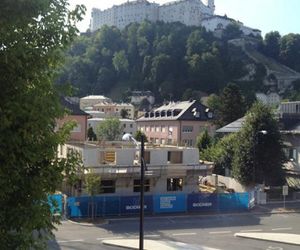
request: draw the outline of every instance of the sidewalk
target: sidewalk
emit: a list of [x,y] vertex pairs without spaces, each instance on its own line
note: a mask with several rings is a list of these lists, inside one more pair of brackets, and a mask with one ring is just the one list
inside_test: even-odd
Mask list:
[[280,243],[290,244],[295,245],[299,245],[300,247],[300,235],[293,234],[277,233],[236,233],[235,236],[238,237],[254,239],[259,240],[270,241]]
[[[199,245],[195,246],[188,244],[179,242],[167,241],[144,240],[144,249],[147,250],[183,250],[181,249],[188,250],[218,250],[220,249],[211,248],[203,246],[199,246]],[[119,240],[104,240],[101,242],[105,245],[115,246],[127,249],[139,249],[139,240],[137,239],[121,239]]]
[[257,213],[261,214],[266,213],[266,214],[271,213],[296,213],[300,212],[300,201],[287,201],[284,206],[283,202],[279,201],[280,202],[270,202],[266,204],[262,205],[257,205],[252,209],[249,211],[252,213]]

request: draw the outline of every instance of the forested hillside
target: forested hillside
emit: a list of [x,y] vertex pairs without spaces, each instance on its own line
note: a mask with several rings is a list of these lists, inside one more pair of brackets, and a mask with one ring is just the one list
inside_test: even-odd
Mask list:
[[[145,21],[140,24],[133,23],[121,31],[114,27],[105,26],[95,33],[82,35],[74,43],[66,55],[66,62],[59,75],[58,83],[70,83],[77,88],[77,95],[81,96],[89,94],[105,94],[119,100],[126,100],[127,91],[136,89],[153,91],[158,101],[171,98],[175,100],[192,98],[200,92],[211,93],[218,93],[229,82],[233,82],[241,78],[248,73],[246,63],[243,58],[241,49],[228,46],[228,40],[240,37],[241,33],[237,25],[229,25],[224,32],[222,38],[217,38],[210,32],[206,32],[204,28],[198,27],[188,27],[179,23],[152,23]],[[282,37],[273,32],[268,35],[264,42],[261,37],[256,38],[259,49],[265,54],[283,62],[296,70],[300,70],[300,57],[291,52],[296,50],[300,53],[300,40],[299,35],[290,35]],[[261,65],[257,64],[253,85],[255,90],[262,88],[262,80],[265,75]],[[292,39],[293,46],[289,45]]]

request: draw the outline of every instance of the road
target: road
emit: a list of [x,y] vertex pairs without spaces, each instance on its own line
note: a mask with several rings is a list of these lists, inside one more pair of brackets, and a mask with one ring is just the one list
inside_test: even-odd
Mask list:
[[[300,213],[272,214],[264,214],[242,213],[244,214],[219,215],[197,215],[153,217],[145,217],[145,239],[182,242],[197,246],[199,245],[224,250],[262,250],[299,250],[298,246],[234,237],[234,234],[238,232],[263,232],[300,234]],[[111,219],[108,224],[99,226],[84,226],[65,221],[60,225],[55,233],[56,237],[56,241],[50,243],[49,248],[54,250],[87,249],[91,250],[98,249],[105,250],[120,249],[102,245],[101,241],[105,239],[115,239],[119,238],[128,239],[138,238],[138,232],[139,222],[137,218]]]

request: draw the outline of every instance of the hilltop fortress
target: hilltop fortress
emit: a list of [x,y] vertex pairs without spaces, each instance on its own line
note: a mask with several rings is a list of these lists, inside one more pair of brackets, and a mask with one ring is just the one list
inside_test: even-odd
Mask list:
[[100,28],[104,25],[115,26],[120,29],[124,28],[129,24],[134,22],[141,23],[144,19],[154,22],[158,21],[169,22],[179,22],[189,26],[204,26],[208,31],[219,32],[223,30],[228,24],[235,23],[239,24],[241,29],[245,35],[251,35],[256,36],[261,34],[260,30],[250,28],[245,26],[240,22],[225,16],[218,16],[214,14],[215,8],[214,0],[179,0],[160,5],[156,3],[151,3],[146,0],[137,0],[133,1],[128,1],[120,5],[115,5],[109,9],[103,10],[92,8],[92,15],[90,27],[92,32]]

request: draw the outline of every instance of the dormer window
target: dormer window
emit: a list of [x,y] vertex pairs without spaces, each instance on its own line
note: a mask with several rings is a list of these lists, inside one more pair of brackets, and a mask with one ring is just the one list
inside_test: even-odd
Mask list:
[[176,116],[180,114],[181,110],[179,109],[177,109],[173,111],[173,115]]

